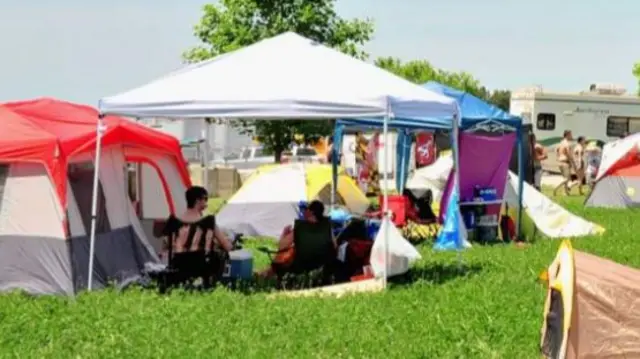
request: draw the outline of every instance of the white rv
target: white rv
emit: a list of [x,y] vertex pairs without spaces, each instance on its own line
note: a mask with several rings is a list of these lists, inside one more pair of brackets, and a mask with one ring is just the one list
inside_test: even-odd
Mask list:
[[572,130],[574,139],[579,136],[583,136],[590,140],[606,142],[616,139],[626,134],[640,132],[640,97],[625,94],[625,90],[616,86],[595,84],[590,86],[589,91],[567,94],[547,92],[540,87],[528,88],[512,92],[510,112],[523,118],[524,123],[530,123],[538,142],[549,148],[561,141],[564,130]]

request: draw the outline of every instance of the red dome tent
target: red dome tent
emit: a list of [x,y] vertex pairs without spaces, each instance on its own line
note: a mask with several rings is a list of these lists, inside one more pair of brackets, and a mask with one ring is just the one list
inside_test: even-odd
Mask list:
[[585,203],[586,206],[593,207],[625,208],[640,207],[640,133],[636,133],[605,145],[603,151],[600,165],[596,179],[596,183]]
[[[22,289],[34,293],[74,293],[87,286],[94,156],[98,113],[91,107],[46,98],[29,101],[8,103],[0,106],[0,261],[6,270],[0,272],[0,290]],[[117,117],[106,117],[104,121],[105,127],[102,139],[103,152],[99,172],[98,220],[93,285],[99,287],[113,281],[117,282],[138,274],[146,262],[156,262],[158,258],[129,200],[125,172],[127,163],[141,163],[145,187],[142,192],[142,214],[148,218],[161,218],[184,208],[184,191],[191,183],[177,139],[129,120]]]

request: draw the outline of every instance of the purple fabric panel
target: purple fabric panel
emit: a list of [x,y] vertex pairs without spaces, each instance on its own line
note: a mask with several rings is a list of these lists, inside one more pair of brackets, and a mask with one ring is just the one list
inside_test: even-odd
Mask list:
[[513,133],[498,137],[488,137],[471,134],[462,133],[460,136],[460,195],[461,201],[471,200],[475,186],[496,188],[498,197],[502,198],[506,183],[507,173],[511,157],[512,151],[517,135]]
[[[490,137],[467,133],[460,133],[460,159],[459,163],[460,173],[460,201],[467,201],[472,199],[475,186],[496,188],[498,198],[502,199],[504,193],[512,150],[516,140],[516,133],[507,134],[499,137]],[[453,171],[449,178],[443,196],[439,218],[442,222],[453,182]],[[498,213],[501,205],[493,205],[488,208],[488,214]]]

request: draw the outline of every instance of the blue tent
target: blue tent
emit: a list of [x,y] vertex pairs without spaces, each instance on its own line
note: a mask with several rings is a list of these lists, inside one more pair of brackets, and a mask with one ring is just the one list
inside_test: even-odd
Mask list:
[[[444,85],[431,80],[423,85],[427,89],[446,96],[455,99],[458,105],[460,117],[458,126],[461,131],[470,130],[474,127],[491,131],[518,132],[517,139],[520,184],[519,189],[519,203],[522,203],[523,171],[524,173],[523,156],[523,145],[520,133],[522,128],[522,118],[512,115],[491,104],[486,102],[471,94]],[[388,122],[388,128],[398,130],[396,171],[397,175],[396,184],[398,191],[402,190],[407,179],[410,157],[410,152],[412,140],[411,131],[418,130],[453,129],[453,118],[410,119],[409,120],[395,119]],[[334,169],[334,184],[337,179],[337,162],[342,145],[342,139],[345,127],[376,128],[383,128],[383,119],[348,119],[350,120],[337,120],[334,132],[334,151],[332,156]],[[520,226],[521,214],[521,209],[518,214],[518,227]]]
[[[521,118],[510,114],[493,105],[486,102],[466,92],[452,88],[434,81],[423,84],[425,88],[456,100],[459,108],[460,118],[460,130],[467,130],[484,122],[489,126],[500,126],[497,128],[508,132],[520,130],[522,122]],[[451,129],[453,118],[427,119],[407,120],[393,119],[388,124],[388,128],[398,130],[398,136],[396,152],[396,171],[397,175],[396,182],[396,187],[400,192],[406,183],[409,165],[412,140],[410,131],[420,130]],[[365,128],[383,128],[383,119],[347,119],[336,121],[334,133],[334,148],[341,150],[343,133],[346,127]],[[520,135],[517,140],[520,141]]]
[[461,130],[467,129],[483,121],[490,120],[513,128],[514,131],[521,126],[522,121],[520,117],[514,116],[493,105],[488,103],[473,95],[447,86],[431,80],[422,86],[432,91],[446,96],[456,100],[459,108],[461,119]]

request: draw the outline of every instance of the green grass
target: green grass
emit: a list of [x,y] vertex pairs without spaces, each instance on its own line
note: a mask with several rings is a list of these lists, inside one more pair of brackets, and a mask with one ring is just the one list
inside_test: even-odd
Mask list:
[[[424,259],[417,264],[408,282],[395,284],[385,293],[361,295],[337,299],[324,298],[272,299],[261,293],[248,295],[222,290],[211,293],[174,293],[169,296],[161,296],[151,291],[130,291],[123,294],[107,291],[79,295],[75,300],[58,297],[33,298],[17,294],[0,296],[0,358],[362,358],[539,358],[538,349],[544,294],[544,289],[536,277],[552,259],[559,243],[541,240],[526,248],[508,246],[476,247],[463,253],[464,270],[460,272],[455,253],[433,253],[429,247],[420,247]],[[604,226],[608,230],[602,238],[585,238],[573,241],[576,248],[634,266],[640,266],[640,244],[634,236],[640,231],[640,222],[633,220],[640,212],[584,209],[580,198],[561,198],[560,202],[573,212]],[[266,263],[266,258],[258,258],[260,263]]]

